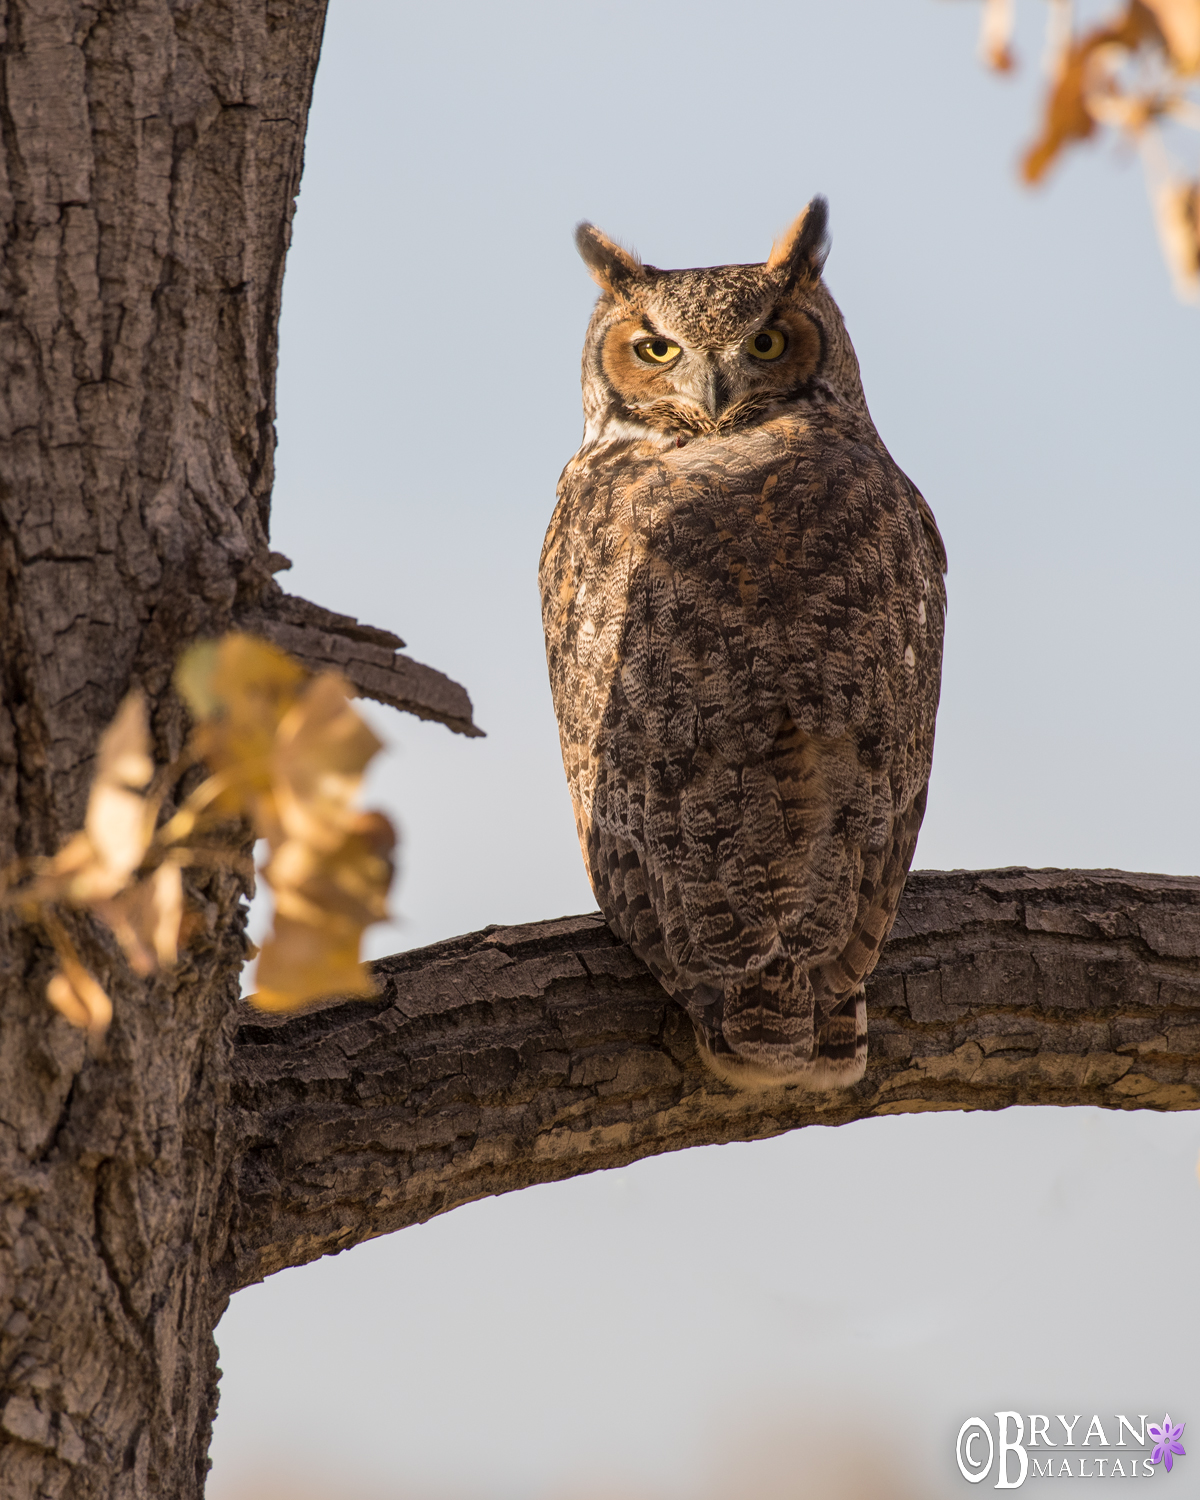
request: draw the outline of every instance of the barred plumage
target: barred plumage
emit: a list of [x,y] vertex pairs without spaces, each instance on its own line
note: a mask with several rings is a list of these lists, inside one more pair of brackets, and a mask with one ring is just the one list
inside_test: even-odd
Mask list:
[[585,441],[564,472],[539,567],[549,672],[583,857],[604,916],[690,1014],[709,1065],[737,1083],[833,1087],[857,1081],[866,1065],[864,985],[893,921],[924,811],[940,679],[946,558],[930,508],[884,449],[866,408],[854,353],[837,307],[822,282],[826,205],[816,198],[763,264],[671,272],[648,267],[585,224],[578,244],[602,288],[583,354]]

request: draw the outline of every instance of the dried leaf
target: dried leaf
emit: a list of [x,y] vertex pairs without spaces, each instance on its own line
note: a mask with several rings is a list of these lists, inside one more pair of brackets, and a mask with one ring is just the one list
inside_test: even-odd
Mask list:
[[985,0],[980,36],[980,53],[987,65],[997,72],[1011,72],[1016,65],[1011,46],[1015,17],[1015,0]]
[[101,738],[98,769],[91,790],[84,830],[108,876],[118,889],[141,863],[153,834],[153,810],[143,794],[154,771],[149,754],[145,705],[140,692],[128,696],[112,725]]
[[374,982],[359,960],[360,930],[346,930],[337,941],[327,932],[279,914],[272,937],[264,945],[258,961],[257,976],[259,989],[250,999],[253,1004],[263,1010],[286,1011],[323,997],[371,997],[377,992]]
[[396,837],[389,821],[379,813],[358,813],[334,850],[323,850],[302,838],[288,839],[275,850],[263,873],[276,896],[276,919],[273,933],[264,943],[257,970],[258,991],[253,1002],[267,1009],[282,1010],[328,995],[371,995],[375,991],[359,962],[362,933],[367,925],[387,918],[386,899],[393,872],[391,856]]
[[1186,300],[1196,300],[1200,295],[1200,181],[1185,181],[1171,180],[1162,184],[1154,193],[1155,216],[1161,243],[1178,295]]
[[337,674],[325,673],[311,682],[280,724],[272,760],[272,786],[276,811],[284,838],[305,841],[318,850],[336,850],[359,815],[353,807],[367,764],[383,746],[350,704],[351,686]]
[[301,840],[288,840],[276,850],[263,872],[276,895],[277,911],[314,926],[350,924],[360,929],[387,918],[386,898],[393,873],[391,854],[395,844],[395,833],[388,819],[378,812],[360,813],[336,850],[325,854]]
[[112,1019],[112,1004],[104,990],[95,979],[82,965],[67,955],[60,953],[59,957],[62,968],[51,977],[47,985],[47,999],[74,1026],[88,1030],[95,1036],[103,1035]]
[[200,800],[224,816],[254,816],[257,798],[270,792],[271,758],[279,723],[295,702],[308,679],[308,673],[282,651],[264,641],[242,634],[230,634],[215,642],[206,642],[190,649],[181,660],[174,682],[197,720],[193,736],[194,749],[215,774]]
[[[1179,296],[1190,301],[1200,298],[1196,184],[1183,181],[1164,146],[1159,121],[1200,128],[1200,103],[1190,91],[1191,81],[1200,75],[1200,0],[1129,0],[1113,19],[1075,38],[1071,28],[1072,0],[1049,0],[1045,63],[1053,81],[1046,95],[1041,132],[1022,158],[1021,173],[1028,184],[1041,180],[1060,153],[1069,145],[1092,137],[1100,126],[1110,126],[1138,143],[1149,183],[1160,239]],[[1013,64],[1010,46],[1013,7],[1008,0],[985,0],[980,46],[991,65],[1004,71]]]
[[1178,71],[1185,75],[1200,72],[1200,0],[1141,0],[1146,8],[1152,12],[1161,32],[1171,60]]
[[150,933],[151,943],[160,967],[171,967],[176,963],[178,954],[178,940],[183,914],[183,895],[182,872],[180,866],[172,861],[168,861],[159,867],[154,876],[153,925]]
[[350,704],[351,686],[335,673],[311,677],[275,647],[242,635],[194,648],[182,662],[176,681],[196,717],[195,748],[213,773],[176,818],[179,838],[188,835],[203,808],[252,816],[258,834],[268,840],[272,853],[263,872],[276,897],[276,927],[259,955],[257,1004],[283,1010],[326,995],[374,993],[358,958],[363,928],[385,917],[394,833],[386,818],[358,812],[354,806],[365,768],[381,744]]
[[125,886],[144,858],[153,836],[157,805],[143,794],[154,770],[149,754],[145,702],[140,691],[128,694],[114,720],[100,738],[95,773],[83,830],[73,836],[55,858],[45,863],[38,877],[23,894],[26,901],[64,901],[86,906],[111,897]]
[[1064,58],[1061,72],[1047,98],[1041,135],[1028,149],[1022,161],[1022,175],[1029,184],[1040,180],[1055,158],[1068,142],[1086,139],[1096,131],[1096,123],[1085,102],[1084,77],[1089,55],[1076,47],[1071,47]]
[[[144,794],[152,775],[144,703],[132,694],[102,738],[85,826],[28,885],[6,898],[45,925],[59,955],[60,969],[48,983],[48,998],[72,1023],[102,1032],[113,1010],[100,985],[83,967],[52,906],[61,900],[88,906],[111,927],[133,968],[143,976],[175,962],[180,942],[195,930],[199,918],[184,910],[182,866],[200,862],[236,867],[240,856],[221,842],[187,843],[208,810],[222,817],[250,817],[272,850],[264,872],[276,896],[275,929],[259,956],[259,1005],[283,1010],[326,995],[373,995],[374,984],[358,959],[364,927],[385,918],[395,834],[387,818],[355,809],[364,770],[381,743],[350,705],[350,684],[335,674],[311,675],[275,647],[250,637],[235,635],[192,648],[182,661],[175,681],[197,720],[184,764],[203,758],[212,773],[168,822],[155,831],[158,802]],[[155,866],[147,877],[135,879],[143,863]]]
[[1112,82],[1113,54],[1135,50],[1146,41],[1162,41],[1154,15],[1138,0],[1133,0],[1124,14],[1108,25],[1096,27],[1064,50],[1052,88],[1047,97],[1041,134],[1026,152],[1022,162],[1022,174],[1029,184],[1040,180],[1063,148],[1071,142],[1090,138],[1097,128],[1098,104],[1122,97]]
[[176,961],[179,935],[183,914],[182,869],[175,859],[168,859],[145,880],[132,885],[110,900],[96,905],[96,912],[110,926],[135,972],[147,976],[157,967],[172,967]]
[[1070,45],[1073,32],[1073,0],[1046,0],[1047,10],[1045,37],[1042,64],[1045,73],[1053,78],[1058,76],[1062,59]]

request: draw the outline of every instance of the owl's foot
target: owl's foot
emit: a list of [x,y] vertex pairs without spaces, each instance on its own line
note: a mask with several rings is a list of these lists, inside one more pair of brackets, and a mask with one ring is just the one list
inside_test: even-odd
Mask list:
[[688,1008],[694,1022],[701,1058],[715,1075],[734,1086],[754,1090],[793,1084],[816,1091],[829,1091],[852,1086],[864,1076],[867,1057],[867,1026],[865,992],[862,986],[814,1031],[810,1022],[758,1006],[742,1008],[734,1015],[721,1017],[722,1003],[715,996],[705,1005],[706,994],[698,990]]

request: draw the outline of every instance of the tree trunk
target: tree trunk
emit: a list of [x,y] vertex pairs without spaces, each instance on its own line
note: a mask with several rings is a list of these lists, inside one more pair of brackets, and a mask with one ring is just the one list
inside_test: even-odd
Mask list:
[[[272,636],[314,666],[337,665],[371,695],[475,734],[467,694],[439,674],[396,655],[399,638],[285,596],[274,582],[266,532],[273,469],[276,333],[282,280],[325,0],[6,0],[0,66],[0,211],[5,247],[0,287],[0,859],[51,852],[81,823],[97,736],[132,685],[146,690],[159,762],[179,752],[186,726],[170,677],[183,644],[239,626]],[[49,1008],[44,995],[53,960],[41,936],[6,916],[0,942],[0,1496],[196,1496],[202,1492],[216,1388],[210,1269],[224,1252],[235,1135],[229,1105],[229,1059],[244,950],[242,885],[230,874],[208,874],[192,886],[204,925],[174,976],[151,984],[137,980],[91,921],[78,921],[73,935],[115,1002],[115,1022],[98,1052]]]
[[[11,0],[5,5],[0,202],[5,244],[0,332],[4,710],[2,856],[51,852],[81,823],[96,737],[133,684],[147,691],[158,760],[179,752],[186,726],[169,678],[183,643],[226,630],[271,587],[266,529],[273,460],[273,393],[280,286],[325,5],[298,0],[186,5],[157,1]],[[239,882],[220,873],[199,882],[206,929],[170,980],[140,983],[86,920],[74,934],[115,1002],[115,1022],[97,1056],[44,1000],[51,959],[38,934],[7,924],[0,1077],[5,1202],[0,1244],[0,1360],[5,1376],[0,1492],[5,1496],[194,1496],[202,1492],[215,1398],[215,1352],[206,1280],[225,1239],[219,1193],[234,1153],[226,1061],[243,947]]]
[[[871,992],[872,1061],[865,1082],[845,1095],[737,1094],[703,1073],[685,1019],[595,917],[493,931],[381,963],[385,996],[274,1022],[238,1006],[245,890],[231,873],[190,876],[201,923],[173,975],[138,981],[98,925],[81,916],[72,936],[116,1003],[106,1042],[94,1048],[45,1002],[52,955],[40,932],[0,913],[0,1500],[46,1497],[199,1500],[217,1394],[212,1330],[232,1290],[264,1275],[487,1194],[695,1144],[914,1108],[992,1108],[1018,1101],[1193,1108],[1200,1096],[1200,883],[1103,874],[1074,878],[1019,873],[915,878]],[[398,655],[399,638],[281,593],[267,539],[279,298],[325,0],[0,0],[0,213],[6,246],[0,282],[0,861],[52,852],[81,824],[97,738],[131,685],[146,691],[159,763],[178,753],[187,727],[170,676],[185,643],[235,627],[267,634],[312,666],[336,665],[366,694],[474,735],[468,695],[440,674]]]

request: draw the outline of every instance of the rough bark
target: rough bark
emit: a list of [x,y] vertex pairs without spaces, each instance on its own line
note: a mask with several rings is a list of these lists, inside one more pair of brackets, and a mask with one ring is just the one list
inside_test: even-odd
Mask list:
[[256,609],[243,611],[238,622],[242,628],[272,640],[314,671],[333,670],[341,672],[364,696],[428,720],[436,721],[471,738],[484,734],[473,722],[471,701],[465,689],[442,673],[399,653],[405,641],[391,632],[362,624],[358,621],[274,589],[264,593]]
[[[181,647],[234,627],[260,629],[317,665],[336,664],[370,695],[474,733],[467,695],[444,677],[396,655],[398,638],[285,597],[274,582],[266,529],[273,469],[276,333],[282,280],[325,0],[2,0],[0,27],[0,859],[51,852],[80,824],[97,736],[132,685],[147,691],[158,760],[178,753],[186,726],[169,678]],[[44,1001],[51,957],[40,934],[3,917],[0,935],[0,1496],[196,1496],[202,1491],[216,1386],[209,1267],[224,1254],[226,1180],[236,1155],[228,1066],[243,949],[241,887],[232,875],[207,874],[192,887],[205,924],[176,974],[156,984],[137,981],[92,922],[75,923],[75,938],[115,1001],[116,1023],[96,1054]]]
[[283,1020],[246,1011],[236,1039],[234,1105],[241,1148],[237,1205],[227,1260],[218,1268],[224,1292],[475,1199],[699,1144],[763,1138],[815,1122],[828,1125],[904,1112],[1046,1104],[1170,1110],[1200,1108],[1200,880],[1114,872],[1002,870],[911,875],[892,936],[868,985],[869,1061],[865,1080],[845,1092],[816,1096],[794,1086],[747,1094],[718,1082],[699,1061],[689,1022],[597,914],[485,931],[379,962],[380,1000],[344,1003]]

